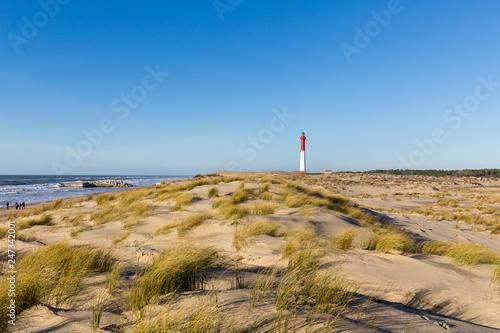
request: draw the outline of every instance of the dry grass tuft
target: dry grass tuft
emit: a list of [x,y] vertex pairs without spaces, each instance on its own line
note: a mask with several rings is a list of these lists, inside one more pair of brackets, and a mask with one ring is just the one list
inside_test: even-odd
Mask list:
[[[59,242],[36,250],[19,260],[17,264],[16,293],[16,305],[19,312],[38,304],[53,304],[58,305],[63,304],[82,292],[82,282],[84,278],[98,272],[109,271],[113,265],[115,260],[109,249],[95,248],[91,246],[72,246],[64,242]],[[7,279],[8,275],[4,275],[0,283],[0,325],[5,325],[7,319],[6,312],[9,301],[8,292],[10,283]]]
[[188,308],[184,307],[178,307],[172,302],[166,305],[162,311],[152,318],[142,318],[129,329],[125,332],[141,332],[145,333],[168,332],[200,332],[244,332],[244,330],[240,330],[235,327],[234,321],[220,306],[217,302],[217,298],[211,295],[200,298],[196,304]]
[[307,217],[310,217],[314,215],[314,208],[312,206],[308,205],[305,205],[300,208],[300,210],[299,215]]
[[208,199],[213,198],[218,196],[218,188],[216,187],[212,187],[208,192]]
[[288,270],[280,279],[276,294],[276,309],[279,311],[301,309],[317,313],[334,313],[338,315],[342,313],[345,309],[353,300],[355,292],[341,275],[337,267],[320,272],[320,261],[321,257],[310,250],[302,250],[293,255],[290,259]]
[[262,221],[257,221],[235,231],[232,246],[238,251],[249,243],[253,241],[255,236],[264,235],[273,236],[278,236],[278,231],[281,226],[278,222],[273,222],[266,220],[260,220]]
[[31,219],[26,221],[24,221],[17,223],[17,226],[19,230],[23,230],[37,225],[53,225],[53,218],[51,214],[45,213],[42,217],[38,218]]
[[185,219],[181,221],[175,220],[164,226],[156,230],[155,235],[168,234],[172,229],[177,228],[178,234],[180,237],[184,236],[191,230],[196,227],[200,225],[206,220],[212,218],[212,215],[209,213],[194,213],[189,216]]
[[129,204],[121,204],[107,205],[95,212],[90,215],[90,220],[93,221],[96,226],[99,226],[106,223],[117,221],[121,221],[125,222],[129,219],[145,218],[152,212],[153,208],[150,204],[138,201],[134,201]]
[[171,222],[162,227],[158,228],[155,232],[155,235],[163,235],[168,233],[173,229],[179,227],[183,221],[175,220]]
[[259,197],[261,200],[265,200],[268,201],[273,200],[273,194],[269,192],[264,192],[259,195]]
[[191,193],[182,193],[177,196],[176,196],[174,200],[175,204],[171,207],[171,211],[178,211],[182,210],[187,206],[191,204],[192,204],[194,197]]
[[252,214],[263,215],[269,215],[274,214],[276,206],[272,204],[268,203],[257,202],[252,208],[251,211]]
[[250,210],[247,208],[242,206],[236,205],[230,205],[228,206],[222,206],[218,209],[218,213],[221,218],[226,219],[239,219],[244,217],[250,214]]
[[406,252],[410,252],[414,251],[415,247],[415,243],[413,239],[409,236],[403,233],[395,232],[386,232],[379,234],[375,234],[370,240],[368,246],[369,250],[375,250],[378,252],[386,253],[391,250]]
[[116,199],[117,198],[113,195],[106,194],[102,194],[98,196],[96,200],[97,205],[102,206],[106,205],[107,204]]
[[457,243],[452,245],[451,245],[444,255],[453,258],[456,263],[469,266],[477,264],[500,264],[500,253],[494,251],[490,249],[478,244],[466,243]]
[[317,237],[312,230],[298,229],[294,229],[287,231],[284,235],[284,239],[288,242],[285,246],[282,251],[283,258],[288,258],[292,256],[296,252],[302,249],[310,248],[314,248]]
[[259,190],[260,193],[264,193],[269,191],[270,185],[269,183],[265,183],[260,185]]
[[354,239],[357,235],[358,234],[356,230],[351,228],[340,234],[336,236],[334,236],[332,240],[335,248],[342,250],[348,250],[352,247],[352,243]]
[[192,229],[200,225],[206,220],[212,218],[212,215],[209,213],[197,213],[191,215],[181,222],[181,223],[177,230],[179,236],[184,236]]
[[169,247],[158,256],[152,265],[140,273],[131,289],[129,305],[132,310],[141,310],[144,306],[156,302],[159,296],[174,292],[195,290],[202,287],[203,283],[204,273],[210,269],[217,266],[221,260],[218,249],[208,246],[184,245]]

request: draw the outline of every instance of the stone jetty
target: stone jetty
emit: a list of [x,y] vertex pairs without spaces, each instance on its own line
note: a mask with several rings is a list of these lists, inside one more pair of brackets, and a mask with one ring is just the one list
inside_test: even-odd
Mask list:
[[69,187],[74,188],[78,187],[85,188],[97,187],[120,188],[135,187],[134,185],[118,180],[103,180],[99,181],[79,182],[71,182],[59,184],[59,187]]

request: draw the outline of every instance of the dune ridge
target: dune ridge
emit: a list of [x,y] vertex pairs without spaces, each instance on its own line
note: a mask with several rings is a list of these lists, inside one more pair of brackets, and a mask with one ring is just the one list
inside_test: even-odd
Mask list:
[[[15,220],[18,252],[23,257],[19,265],[61,248],[98,254],[93,260],[97,263],[78,274],[62,261],[49,264],[43,260],[43,271],[61,281],[56,286],[40,284],[40,294],[27,287],[34,281],[21,276],[17,282],[19,294],[26,297],[15,327],[5,326],[8,332],[162,332],[166,331],[199,332],[347,332],[440,332],[444,329],[460,332],[494,332],[500,330],[500,305],[499,282],[500,248],[496,232],[499,221],[500,181],[496,179],[368,174],[296,175],[272,170],[264,173],[221,172],[146,188],[57,201],[29,208],[21,212],[0,212],[2,222]],[[2,278],[0,304],[5,304],[5,282]],[[7,241],[4,237],[1,254],[6,259]]]

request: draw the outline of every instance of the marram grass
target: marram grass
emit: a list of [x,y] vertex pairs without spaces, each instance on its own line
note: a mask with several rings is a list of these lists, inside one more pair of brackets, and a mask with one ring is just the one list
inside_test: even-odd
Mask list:
[[456,263],[469,266],[477,264],[500,264],[500,253],[494,251],[490,249],[478,244],[468,243],[457,243],[450,246],[444,255],[453,258]]
[[183,220],[175,220],[156,230],[155,235],[166,234],[172,230],[172,229],[177,228],[178,235],[181,237],[186,235],[190,231],[194,228],[202,224],[206,220],[211,218],[213,216],[209,213],[194,213],[189,216]]
[[[37,304],[51,304],[58,305],[63,304],[75,296],[81,293],[83,279],[95,273],[110,271],[115,261],[110,249],[98,248],[91,246],[72,246],[65,242],[60,242],[40,248],[25,256],[17,262],[16,297],[17,314]],[[5,273],[0,283],[0,325],[6,325],[6,317],[7,305],[10,300],[8,296],[9,283],[8,279],[9,275]]]
[[403,233],[393,232],[387,232],[377,235],[378,234],[373,235],[369,242],[368,247],[369,249],[374,250],[378,252],[386,253],[391,250],[406,252],[410,252],[414,251],[416,245],[413,239],[409,236]]
[[183,220],[177,230],[179,236],[185,236],[189,231],[198,226],[208,219],[209,219],[213,216],[209,213],[194,213],[196,214],[191,214],[190,216]]
[[34,218],[24,221],[17,223],[17,227],[19,230],[23,230],[29,228],[33,226],[42,225],[52,225],[53,223],[53,218],[51,214],[45,213],[44,215],[38,218]]
[[335,248],[342,250],[349,250],[352,246],[353,241],[354,239],[357,235],[357,231],[351,228],[340,234],[333,237],[333,244]]
[[276,206],[274,204],[262,202],[258,202],[252,207],[251,212],[252,214],[263,215],[269,215],[274,214]]
[[208,270],[219,265],[221,258],[217,249],[210,246],[190,245],[170,246],[157,257],[152,265],[140,273],[132,287],[130,294],[129,305],[132,310],[140,310],[145,306],[153,303],[157,301],[159,296],[173,292],[177,292],[195,290],[202,287],[204,274]]
[[207,193],[209,199],[212,198],[217,197],[218,195],[218,189],[217,187],[213,187],[208,191],[208,195]]
[[234,235],[232,246],[238,251],[254,240],[255,237],[260,235],[277,236],[279,230],[281,226],[278,222],[273,222],[266,220],[260,220],[262,221],[257,221],[245,226],[245,227],[237,229]]

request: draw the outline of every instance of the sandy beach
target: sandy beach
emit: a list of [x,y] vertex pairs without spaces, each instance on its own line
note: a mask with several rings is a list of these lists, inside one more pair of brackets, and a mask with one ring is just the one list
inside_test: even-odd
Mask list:
[[[302,175],[274,171],[262,173],[218,172],[193,179],[140,189],[134,189],[30,206],[22,211],[0,209],[0,219],[5,229],[9,220],[16,221],[17,299],[24,297],[24,306],[19,301],[15,326],[2,322],[7,332],[209,332],[444,332],[500,332],[500,229],[498,207],[500,200],[500,180],[492,178],[409,176],[345,173]],[[83,258],[78,269],[57,256],[72,253],[72,258]],[[8,239],[1,239],[0,251],[4,264],[8,259]],[[9,300],[5,292],[8,288],[4,278],[0,287],[2,308]],[[40,295],[28,288],[36,283]]]

